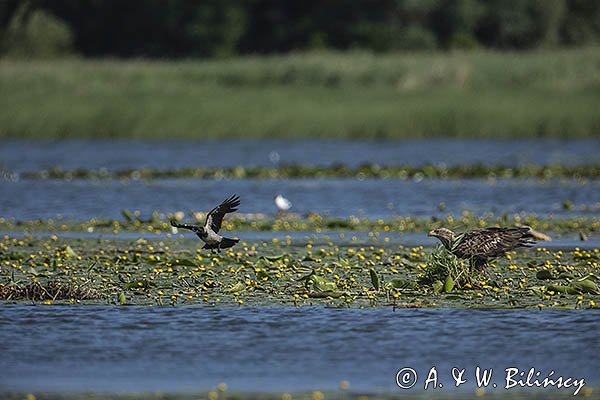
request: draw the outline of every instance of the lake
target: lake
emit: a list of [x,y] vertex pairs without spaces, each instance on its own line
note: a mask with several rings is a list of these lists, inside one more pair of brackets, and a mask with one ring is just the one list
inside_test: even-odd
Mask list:
[[[493,382],[501,386],[505,369],[514,367],[526,372],[535,367],[542,378],[554,371],[555,376],[584,378],[587,386],[600,386],[600,311],[549,310],[391,309],[337,309],[320,306],[294,307],[229,307],[189,306],[172,307],[43,306],[0,304],[0,393],[14,391],[83,392],[193,392],[207,390],[224,381],[234,391],[268,391],[337,390],[340,381],[348,380],[352,391],[403,394],[396,384],[396,373],[407,366],[416,370],[419,381],[412,390],[421,393],[427,372],[435,365],[446,394],[475,390],[474,368],[494,369]],[[471,211],[477,214],[532,213],[544,217],[600,216],[600,182],[591,180],[479,179],[392,179],[202,180],[185,178],[145,180],[36,180],[19,178],[19,173],[55,167],[117,170],[148,167],[160,169],[207,166],[272,166],[288,163],[323,165],[340,163],[353,167],[363,163],[423,165],[427,163],[451,165],[480,163],[493,165],[554,164],[578,165],[598,163],[599,140],[470,141],[429,139],[393,142],[323,141],[148,142],[110,141],[3,142],[0,146],[0,170],[14,174],[15,179],[0,180],[0,217],[28,220],[60,216],[77,221],[100,217],[121,218],[122,209],[139,210],[146,218],[153,212],[206,211],[232,192],[242,197],[241,213],[276,213],[272,198],[280,192],[294,202],[292,211],[342,217],[386,218],[401,215],[426,217]],[[421,234],[395,235],[393,243],[432,244],[436,241]],[[241,239],[268,240],[288,233],[240,232]],[[452,367],[464,368],[468,382],[456,390],[451,374]],[[552,243],[556,246],[578,247],[577,238],[572,235]],[[350,233],[332,232],[334,242],[347,245]],[[292,233],[300,243],[315,232]],[[118,237],[136,239],[140,234],[125,233]],[[358,242],[368,242],[367,233],[360,233]]]
[[[76,221],[99,217],[120,218],[122,209],[139,210],[145,217],[154,212],[205,211],[230,194],[237,193],[242,197],[241,213],[276,213],[273,197],[281,192],[295,204],[292,211],[300,213],[317,213],[334,217],[364,216],[370,218],[384,218],[399,215],[428,216],[471,211],[477,214],[490,213],[532,213],[542,216],[600,216],[600,182],[587,180],[483,179],[426,179],[420,180],[380,179],[302,179],[274,180],[240,179],[208,180],[176,178],[144,181],[126,180],[0,180],[0,216],[25,220],[62,216]],[[0,166],[11,172],[36,171],[53,167],[65,169],[120,169],[150,167],[160,169],[189,167],[273,165],[293,162],[312,165],[330,165],[338,162],[352,167],[366,162],[387,165],[434,163],[449,165],[478,163],[513,166],[530,163],[537,164],[560,163],[574,165],[599,162],[600,142],[591,140],[569,141],[551,140],[495,141],[471,141],[430,139],[395,142],[320,141],[237,141],[224,144],[213,142],[146,142],[122,141],[4,142],[0,148]],[[573,208],[562,207],[565,202],[573,203]]]
[[[413,368],[420,378],[413,389],[422,393],[425,377],[434,365],[447,394],[474,389],[475,367],[493,369],[493,382],[504,386],[504,369],[514,367],[526,371],[533,367],[544,377],[553,370],[557,376],[584,378],[588,387],[600,385],[600,365],[596,356],[600,351],[600,311],[407,309],[333,309],[322,307],[220,307],[194,306],[170,307],[48,306],[4,305],[0,309],[0,391],[72,391],[137,392],[142,391],[187,392],[207,390],[224,381],[234,391],[267,391],[336,390],[340,381],[348,380],[353,391],[403,393],[395,384],[397,371],[406,367]],[[451,376],[452,367],[464,368],[468,382],[456,389]]]

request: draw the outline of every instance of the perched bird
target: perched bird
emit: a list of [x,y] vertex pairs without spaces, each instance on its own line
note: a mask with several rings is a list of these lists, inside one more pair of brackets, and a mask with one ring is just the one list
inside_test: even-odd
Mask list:
[[239,239],[233,239],[224,237],[218,234],[225,214],[235,212],[240,204],[239,196],[233,195],[214,208],[208,213],[203,227],[185,224],[179,224],[174,221],[170,221],[173,227],[187,229],[193,231],[206,244],[201,248],[206,249],[215,250],[219,252],[222,249],[230,248],[239,242]]
[[470,231],[460,234],[456,234],[448,228],[440,228],[430,231],[428,235],[439,239],[447,250],[459,258],[464,259],[468,259],[472,268],[481,270],[487,265],[488,259],[494,258],[518,247],[530,247],[535,244],[534,237],[531,232],[529,227],[500,228],[493,227]]
[[292,202],[280,194],[279,194],[275,197],[274,201],[276,206],[280,212],[284,212],[289,210],[292,206]]

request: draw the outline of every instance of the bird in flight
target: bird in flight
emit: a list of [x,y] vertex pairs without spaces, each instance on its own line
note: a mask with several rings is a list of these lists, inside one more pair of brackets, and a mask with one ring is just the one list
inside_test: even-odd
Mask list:
[[223,249],[230,248],[239,242],[239,239],[233,239],[224,237],[218,234],[225,214],[235,212],[240,204],[239,196],[233,195],[214,208],[207,214],[204,226],[199,226],[184,224],[179,224],[174,221],[170,221],[173,227],[187,229],[192,231],[206,244],[201,248],[206,249],[215,250],[219,252]]
[[472,268],[482,270],[487,264],[489,259],[494,258],[518,247],[530,247],[535,244],[534,237],[530,228],[525,227],[500,228],[494,227],[474,230],[460,234],[455,233],[449,229],[445,228],[440,228],[430,231],[428,235],[439,239],[447,250],[459,258],[464,259],[468,259]]
[[284,197],[280,194],[279,194],[275,197],[274,201],[276,206],[280,212],[284,212],[289,210],[292,206],[292,202],[288,199]]

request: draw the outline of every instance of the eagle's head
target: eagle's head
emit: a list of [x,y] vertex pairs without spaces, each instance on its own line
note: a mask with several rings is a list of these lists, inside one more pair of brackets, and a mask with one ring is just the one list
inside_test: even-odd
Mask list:
[[432,230],[428,233],[428,236],[435,237],[439,239],[442,243],[446,249],[450,250],[452,246],[452,243],[455,237],[455,233],[449,229],[443,227]]

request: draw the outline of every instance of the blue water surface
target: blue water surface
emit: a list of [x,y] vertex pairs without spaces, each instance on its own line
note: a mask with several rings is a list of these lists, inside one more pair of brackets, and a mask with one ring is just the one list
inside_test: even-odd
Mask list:
[[514,141],[426,139],[401,141],[284,141],[276,140],[219,142],[163,141],[91,141],[75,140],[43,142],[11,141],[0,143],[0,169],[8,171],[0,181],[0,217],[24,220],[62,216],[76,220],[95,218],[120,218],[122,209],[139,210],[146,218],[154,211],[166,213],[178,211],[206,211],[234,192],[242,197],[240,212],[273,214],[277,211],[273,199],[279,193],[293,201],[292,213],[315,213],[335,217],[363,216],[370,218],[388,218],[399,214],[425,217],[448,213],[459,214],[466,210],[477,214],[492,213],[497,214],[532,213],[542,216],[600,216],[600,182],[587,180],[485,179],[301,179],[158,179],[146,181],[124,180],[33,180],[20,178],[19,171],[37,171],[53,167],[115,170],[146,167],[165,169],[185,167],[275,165],[283,163],[300,163],[310,165],[329,165],[337,163],[353,166],[365,163],[420,165],[426,163],[450,165],[480,163],[497,165],[546,164],[559,163],[569,165],[597,163],[600,150],[600,140],[528,140]]
[[[321,307],[226,307],[214,308],[202,306],[174,307],[44,306],[0,305],[0,391],[57,391],[61,392],[100,391],[106,392],[141,391],[184,392],[207,390],[224,381],[231,390],[252,391],[336,390],[340,381],[348,380],[353,390],[359,391],[395,393],[400,391],[395,382],[397,371],[410,366],[419,376],[413,391],[422,391],[426,375],[434,365],[449,394],[459,390],[475,388],[474,373],[477,366],[493,370],[493,382],[502,388],[506,368],[514,367],[526,372],[533,367],[543,378],[554,370],[556,376],[584,378],[587,386],[600,386],[600,363],[597,356],[600,351],[600,311],[412,309],[333,309]],[[452,367],[464,368],[468,383],[454,389],[451,374]]]

